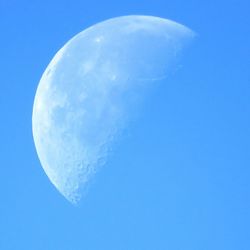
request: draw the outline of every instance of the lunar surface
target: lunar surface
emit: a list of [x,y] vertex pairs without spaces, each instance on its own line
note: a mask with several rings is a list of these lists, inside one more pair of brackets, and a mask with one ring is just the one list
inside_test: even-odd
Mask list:
[[32,123],[34,141],[41,164],[48,177],[61,194],[72,203],[77,203],[80,199],[90,178],[94,175],[98,168],[106,163],[111,147],[115,140],[129,121],[131,115],[142,100],[158,80],[164,79],[169,72],[171,65],[187,42],[192,39],[194,33],[186,27],[170,20],[149,16],[125,16],[108,20],[97,24],[81,32],[71,39],[59,50],[46,69],[39,83],[34,101]]

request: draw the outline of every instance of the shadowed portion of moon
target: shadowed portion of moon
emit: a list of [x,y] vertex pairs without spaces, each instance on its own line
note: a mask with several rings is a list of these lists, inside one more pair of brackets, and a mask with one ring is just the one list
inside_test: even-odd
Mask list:
[[126,16],[111,19],[88,28],[74,37],[62,47],[49,64],[41,79],[36,93],[33,110],[32,124],[34,141],[41,164],[50,180],[59,191],[63,195],[72,203],[77,203],[80,199],[85,186],[91,176],[96,172],[97,168],[104,164],[113,141],[129,120],[130,115],[155,81],[164,78],[168,73],[171,64],[188,40],[193,37],[193,32],[184,26],[162,18],[147,16]]

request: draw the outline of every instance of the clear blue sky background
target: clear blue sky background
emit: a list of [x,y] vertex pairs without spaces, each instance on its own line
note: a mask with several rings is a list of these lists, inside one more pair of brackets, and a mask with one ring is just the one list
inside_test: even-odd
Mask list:
[[[0,110],[1,114],[0,133],[0,250],[105,250],[244,250],[250,250],[250,86],[250,15],[250,4],[248,0],[194,1],[187,0],[101,1],[82,1],[78,0],[64,1],[27,1],[0,0],[0,63],[1,75]],[[166,81],[147,104],[144,112],[118,146],[109,162],[95,177],[83,202],[76,208],[61,196],[49,181],[40,165],[34,146],[31,128],[31,118],[34,95],[42,73],[55,53],[70,38],[87,27],[105,19],[128,14],[154,15],[174,20],[189,27],[199,34],[196,40],[184,55],[182,62],[183,67]]]

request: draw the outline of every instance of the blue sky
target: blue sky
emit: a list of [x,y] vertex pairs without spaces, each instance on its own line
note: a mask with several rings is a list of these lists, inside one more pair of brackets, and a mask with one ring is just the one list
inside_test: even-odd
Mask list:
[[[250,25],[249,13],[250,5],[247,1],[162,1],[55,1],[14,1],[0,0],[0,28],[2,33],[0,43],[1,92],[0,94],[1,126],[0,163],[1,167],[0,182],[0,249],[50,250],[54,249],[71,250],[93,249],[124,250],[183,250],[230,249],[245,250],[250,249],[250,181],[250,140],[250,89],[249,85]],[[186,51],[181,61],[182,67],[163,84],[146,104],[144,112],[121,141],[107,165],[96,175],[83,202],[77,207],[72,206],[51,184],[40,165],[33,142],[31,127],[32,106],[37,85],[44,70],[53,56],[71,37],[91,25],[108,18],[130,14],[154,15],[180,22],[194,30],[198,35],[191,47]]]

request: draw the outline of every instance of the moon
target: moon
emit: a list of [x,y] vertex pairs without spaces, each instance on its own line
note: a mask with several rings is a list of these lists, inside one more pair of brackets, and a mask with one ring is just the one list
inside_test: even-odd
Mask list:
[[107,20],[92,26],[76,35],[59,50],[49,64],[42,76],[37,89],[33,106],[32,127],[35,145],[40,162],[49,179],[63,196],[72,203],[77,203],[81,198],[88,182],[100,167],[106,163],[111,147],[128,122],[138,106],[156,82],[165,78],[171,69],[172,64],[190,39],[195,35],[189,28],[175,22],[162,18],[150,16],[124,16]]

